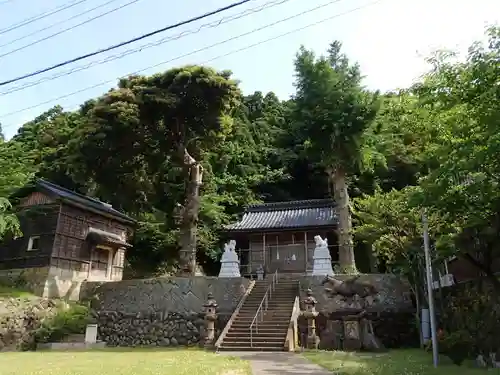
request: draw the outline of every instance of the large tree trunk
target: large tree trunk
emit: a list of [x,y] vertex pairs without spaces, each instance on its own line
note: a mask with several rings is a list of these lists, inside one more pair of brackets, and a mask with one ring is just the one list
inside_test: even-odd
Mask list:
[[179,265],[180,267],[179,274],[183,276],[194,276],[196,272],[197,226],[200,204],[199,190],[202,183],[203,169],[201,165],[190,155],[185,147],[180,150],[183,154],[183,160],[186,173],[186,192],[185,203],[180,212],[180,236],[179,240],[180,250]]
[[354,250],[352,235],[352,224],[350,208],[350,203],[345,172],[341,167],[329,171],[330,178],[333,184],[334,194],[334,198],[337,206],[338,222],[339,254],[339,261],[342,271],[348,273],[353,273],[357,272],[355,261]]

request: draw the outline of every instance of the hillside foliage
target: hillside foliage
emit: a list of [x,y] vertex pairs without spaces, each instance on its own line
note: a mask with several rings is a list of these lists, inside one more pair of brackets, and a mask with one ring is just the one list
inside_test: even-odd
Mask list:
[[318,56],[304,46],[296,55],[295,95],[285,101],[270,92],[243,93],[229,71],[219,71],[203,66],[183,66],[150,76],[134,76],[121,80],[116,88],[68,113],[58,105],[23,125],[11,140],[0,137],[0,236],[8,232],[19,234],[19,227],[8,201],[11,193],[34,177],[41,177],[79,192],[97,197],[136,218],[139,223],[127,259],[128,277],[143,277],[180,271],[195,273],[195,258],[207,273],[214,272],[221,247],[221,230],[224,224],[236,220],[249,203],[334,197],[338,204],[341,233],[339,258],[349,272],[371,270],[361,260],[366,254],[380,271],[401,272],[419,279],[415,272],[421,244],[421,212],[425,207],[429,217],[435,262],[453,255],[461,257],[490,277],[500,291],[500,284],[492,274],[491,260],[499,255],[500,217],[500,64],[500,28],[489,28],[487,43],[471,45],[467,56],[459,58],[452,53],[437,53],[429,59],[429,71],[418,83],[397,92],[385,93],[373,92],[363,87],[361,69],[343,53],[340,43],[333,42],[324,56]]

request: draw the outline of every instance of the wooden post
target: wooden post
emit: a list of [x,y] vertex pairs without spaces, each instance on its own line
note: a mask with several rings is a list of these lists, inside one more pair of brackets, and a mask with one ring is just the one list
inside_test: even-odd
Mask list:
[[107,279],[110,280],[112,279],[113,261],[113,250],[114,249],[110,248],[108,250],[108,256],[107,275]]
[[[280,263],[281,261],[282,262],[283,253],[281,253],[280,256],[280,262],[277,263],[277,267],[281,268],[280,269],[280,271],[284,271],[284,267],[286,263],[284,262],[282,263],[283,265],[283,267],[280,266]],[[279,246],[278,235],[275,235],[276,251],[277,255],[279,252]]]
[[263,242],[262,240],[263,246],[262,252],[263,260],[263,267],[266,273],[269,271],[268,268],[266,253],[266,235],[264,231],[263,236]]
[[308,242],[307,235],[307,231],[304,231],[304,237],[305,255],[305,273],[307,276],[308,266],[308,249],[307,240]]

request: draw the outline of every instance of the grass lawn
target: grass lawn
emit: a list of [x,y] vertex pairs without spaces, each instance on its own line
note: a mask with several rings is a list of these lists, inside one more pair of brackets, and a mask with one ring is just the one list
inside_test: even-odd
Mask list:
[[249,363],[238,359],[194,349],[181,350],[129,349],[112,349],[81,351],[66,351],[8,352],[0,353],[0,375],[6,375],[142,375],[251,375]]
[[[472,375],[485,374],[484,370],[470,367],[464,364],[460,367],[453,365],[449,359],[441,356],[438,369],[434,369],[432,362],[432,354],[421,350],[416,349],[414,350],[397,350],[386,353],[379,354],[373,353],[349,353],[343,352],[309,351],[303,353],[306,358],[319,365],[340,375],[434,375],[451,375],[455,374],[466,375]],[[496,374],[500,374],[500,370],[496,369],[489,373]]]
[[0,286],[0,298],[11,298],[28,297],[32,296],[32,293],[23,290],[5,286],[1,285]]

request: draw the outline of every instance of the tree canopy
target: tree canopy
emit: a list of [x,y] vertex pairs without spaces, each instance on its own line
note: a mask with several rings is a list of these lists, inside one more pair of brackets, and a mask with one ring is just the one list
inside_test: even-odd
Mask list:
[[[41,177],[110,203],[138,220],[138,226],[127,256],[129,277],[142,277],[179,271],[192,274],[199,271],[194,260],[208,273],[216,271],[223,225],[237,219],[247,205],[256,202],[334,197],[338,205],[340,261],[345,272],[388,270],[419,279],[415,272],[421,259],[421,212],[426,208],[430,224],[435,263],[452,256],[462,257],[494,280],[491,260],[499,255],[500,216],[499,163],[500,139],[498,128],[500,108],[500,28],[491,28],[487,30],[488,43],[474,43],[465,58],[458,58],[454,53],[440,52],[429,58],[429,72],[414,85],[397,92],[381,93],[364,88],[361,68],[343,53],[339,42],[333,42],[323,57],[303,47],[295,58],[295,94],[285,101],[270,92],[243,93],[229,71],[219,71],[203,66],[183,66],[150,76],[131,76],[118,82],[117,87],[69,112],[58,105],[21,126],[11,140],[0,139],[0,237],[9,232],[19,235],[19,227],[8,200],[11,193],[34,177]],[[363,253],[375,257],[374,265],[363,261]]]

